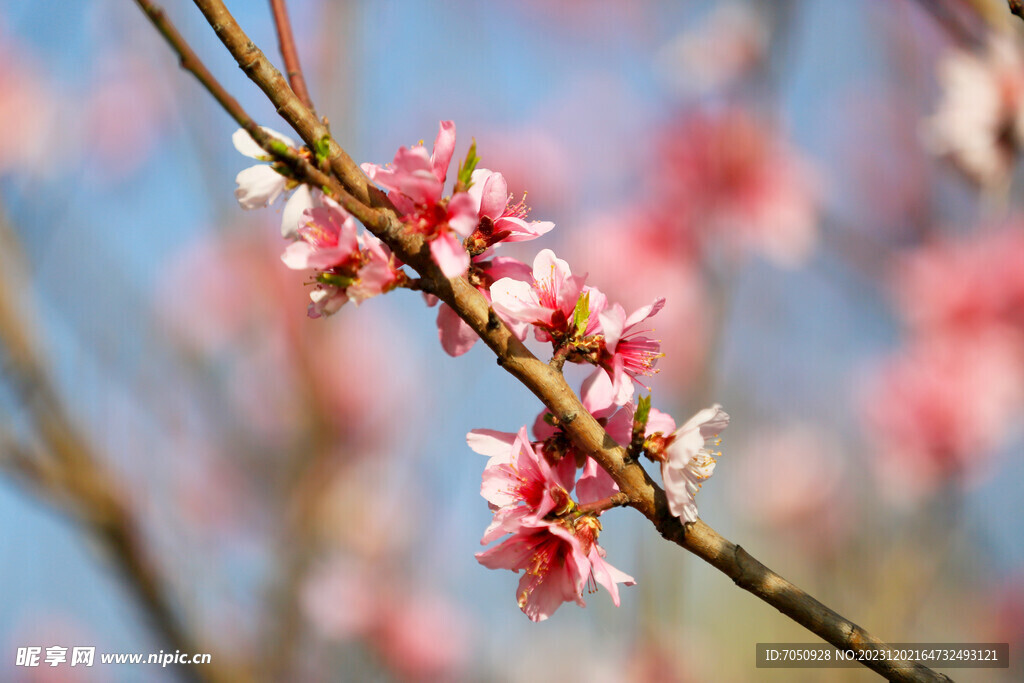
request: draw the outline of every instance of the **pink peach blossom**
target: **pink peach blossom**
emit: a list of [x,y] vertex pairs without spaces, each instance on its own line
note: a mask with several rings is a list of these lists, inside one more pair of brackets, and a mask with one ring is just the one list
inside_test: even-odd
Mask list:
[[550,513],[561,513],[573,507],[569,493],[573,488],[575,477],[575,462],[565,457],[555,468],[550,466],[543,455],[538,452],[528,438],[526,428],[522,427],[506,453],[492,456],[483,474],[481,494],[495,510],[493,520],[481,540],[481,544],[486,544],[507,533],[514,533],[520,526],[536,524]]
[[297,240],[288,245],[281,259],[289,268],[297,270],[312,269],[324,270],[338,266],[359,256],[358,229],[354,218],[342,210],[324,207],[306,211],[303,215],[303,223],[297,232]]
[[618,492],[619,488],[610,475],[591,457],[587,457],[576,483],[576,496],[579,502],[584,504],[603,500]]
[[282,237],[293,240],[298,238],[298,230],[304,223],[303,217],[306,212],[315,209],[327,207],[341,210],[341,206],[317,189],[312,189],[307,185],[301,183],[294,191],[282,210],[281,233]]
[[1024,335],[1024,246],[1024,232],[1019,223],[1012,223],[962,239],[945,239],[917,248],[898,260],[894,279],[897,298],[904,319],[914,332],[931,335],[937,332],[960,333],[975,333],[993,327],[1006,327]]
[[477,250],[483,250],[501,242],[512,242],[529,241],[547,233],[554,227],[554,223],[546,221],[526,221],[529,211],[524,200],[514,205],[503,174],[484,169],[477,169],[472,174],[472,184],[468,191],[478,218],[474,232],[470,237],[470,242],[474,242]]
[[709,305],[698,265],[695,261],[699,252],[688,231],[680,230],[674,222],[645,210],[622,209],[602,216],[587,224],[574,248],[575,259],[587,264],[592,279],[601,283],[602,290],[628,310],[648,304],[654,292],[670,293],[658,318],[657,331],[663,341],[662,350],[668,353],[658,361],[659,374],[674,383],[684,383],[692,379],[703,358]]
[[388,247],[372,234],[365,232],[361,236],[363,247],[362,253],[363,263],[358,272],[358,277],[346,290],[346,295],[357,305],[366,299],[387,292],[394,288],[404,275],[398,268],[398,263]]
[[619,606],[618,583],[634,585],[634,579],[604,562],[604,551],[595,542],[601,526],[594,516],[585,515],[577,519],[542,522],[534,527],[523,526],[512,536],[497,546],[476,555],[478,561],[488,568],[497,569],[526,570],[517,589],[517,602],[524,613],[533,621],[543,621],[550,617],[563,602],[574,601],[581,606],[585,606],[582,594],[587,581],[592,578],[609,591],[615,605]]
[[563,602],[574,601],[583,606],[582,592],[589,574],[590,564],[576,536],[562,525],[543,522],[535,527],[522,527],[516,534],[497,546],[476,554],[477,560],[486,567],[494,569],[526,570],[517,588],[517,602],[521,610],[533,621],[543,621],[550,617]]
[[362,163],[362,168],[372,180],[389,191],[388,197],[400,213],[409,230],[423,235],[428,242],[432,258],[446,277],[457,277],[465,273],[470,263],[470,256],[463,246],[462,240],[470,236],[478,223],[477,208],[473,199],[466,193],[458,193],[446,202],[442,200],[445,182],[455,145],[455,124],[450,121],[442,121],[434,144],[433,153],[429,155],[422,144],[407,148],[400,148],[391,164],[385,168],[371,163]]
[[594,514],[580,514],[570,497],[576,470],[576,457],[563,456],[555,466],[549,465],[538,444],[530,443],[524,426],[516,435],[490,430],[475,430],[466,436],[470,448],[490,457],[484,474],[481,492],[494,510],[494,517],[481,542],[487,543],[507,533],[513,535],[497,546],[477,554],[478,561],[490,568],[526,569],[526,573],[520,581],[518,595],[519,607],[534,621],[546,620],[564,601],[573,600],[583,606],[582,592],[586,581],[591,578],[609,591],[615,604],[619,604],[617,583],[633,584],[633,579],[606,563],[604,550],[596,544],[601,525]]
[[586,277],[572,275],[568,264],[559,258],[549,249],[544,249],[536,255],[533,266],[533,282],[529,283],[506,277],[498,280],[490,288],[492,303],[496,312],[507,318],[536,326],[535,333],[539,341],[553,340],[553,335],[566,335]]
[[795,267],[807,260],[817,239],[818,192],[809,163],[786,143],[775,129],[743,110],[730,109],[715,113],[699,111],[687,114],[664,132],[659,149],[662,161],[654,181],[663,203],[682,216],[680,222],[703,242],[720,242],[733,249],[748,249],[759,252],[780,266]]
[[[584,503],[597,501],[607,497],[618,491],[617,486],[608,474],[591,458],[583,451],[579,450],[560,424],[556,425],[547,409],[543,409],[534,421],[533,430],[537,444],[543,453],[559,458],[560,462],[569,461],[583,467],[576,485],[576,492],[579,502]],[[605,420],[615,411],[615,406],[595,404],[590,396],[585,393],[580,397],[584,406],[596,419]],[[620,439],[620,435],[612,438]]]
[[887,488],[903,496],[917,497],[932,492],[949,483],[965,484],[980,481],[988,469],[991,452],[1003,438],[1014,412],[1021,407],[1024,389],[1019,337],[993,331],[982,335],[945,334],[917,340],[881,363],[866,382],[862,396],[865,423],[877,454],[876,471]]
[[402,276],[389,250],[371,234],[358,235],[355,219],[337,205],[332,203],[308,210],[302,215],[302,223],[296,231],[296,240],[289,245],[282,256],[282,261],[290,268],[298,270],[313,269],[318,271],[318,286],[310,292],[309,316],[314,318],[333,313],[349,300],[354,301],[357,305],[366,299],[388,291],[397,285]]
[[401,213],[410,213],[416,204],[432,206],[440,202],[442,196],[448,168],[454,151],[456,131],[453,121],[441,121],[432,154],[428,154],[422,143],[409,148],[399,148],[392,163],[384,167],[370,163],[362,163],[362,169],[373,181],[396,195],[390,197]]
[[650,304],[637,310],[627,318],[623,307],[616,302],[599,314],[600,330],[604,340],[600,361],[600,367],[595,373],[606,373],[608,382],[598,377],[592,379],[587,391],[596,395],[595,400],[599,403],[622,405],[632,399],[634,391],[633,383],[638,375],[649,376],[657,372],[653,367],[663,355],[660,351],[661,342],[642,335],[647,330],[640,327],[643,322],[657,314],[664,307],[665,299],[660,297]]

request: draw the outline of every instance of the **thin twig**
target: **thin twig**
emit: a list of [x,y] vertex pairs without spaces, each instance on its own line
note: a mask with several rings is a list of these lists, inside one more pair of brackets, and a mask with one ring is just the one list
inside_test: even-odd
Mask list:
[[615,507],[625,506],[629,504],[628,496],[620,492],[606,498],[588,503],[577,505],[575,512],[582,514],[588,514],[599,513]]
[[335,427],[323,408],[327,401],[316,390],[318,385],[311,360],[314,356],[307,347],[308,337],[300,334],[298,328],[289,328],[288,341],[303,390],[299,399],[310,421],[301,444],[292,455],[285,474],[287,484],[283,500],[286,514],[283,537],[279,539],[279,564],[277,580],[268,598],[270,618],[266,629],[261,670],[266,673],[266,680],[286,680],[293,668],[296,651],[301,644],[305,626],[299,596],[312,564],[320,549],[320,538],[315,525],[316,517],[330,488],[333,472],[336,466]]
[[[284,78],[241,29],[222,2],[209,2],[205,0],[193,0],[246,75],[258,85],[275,105],[279,113],[295,130],[311,149],[326,144],[326,154],[331,170],[347,191],[360,201],[369,206],[375,203],[372,198],[373,191],[368,180],[348,154],[331,137],[327,128],[294,94]],[[144,0],[136,0],[142,5]]]
[[[367,205],[369,198],[368,180],[333,140],[329,143],[345,157],[363,180],[362,186],[364,199],[360,199],[358,194],[354,195],[333,176],[327,175],[298,153],[271,136],[250,117],[240,105],[213,76],[180,34],[161,8],[148,0],[134,0],[179,56],[181,67],[193,74],[222,107],[264,150],[290,167],[299,180],[326,192],[365,225],[381,224],[383,219],[378,212]],[[253,47],[259,54],[262,74],[269,70],[278,76],[277,87],[288,91],[290,101],[304,113],[310,114],[296,98],[287,84],[259,50]],[[313,147],[320,138],[313,137],[309,139],[302,137]],[[331,171],[337,175],[336,162],[331,158]],[[347,169],[348,165],[342,160],[337,165]],[[326,134],[326,128],[318,123],[319,128]]]
[[289,18],[285,0],[270,0],[278,36],[279,44],[287,75],[293,91],[308,109],[315,114],[315,109],[309,94],[301,67]]
[[571,346],[567,343],[563,343],[556,349],[549,361],[550,366],[559,372],[562,372],[564,365],[571,350]]
[[[416,270],[443,302],[451,306],[496,354],[498,364],[531,390],[560,421],[577,446],[593,456],[612,477],[629,500],[629,504],[650,519],[663,537],[689,550],[731,577],[738,584],[835,646],[860,651],[886,648],[885,644],[764,566],[740,547],[723,538],[702,521],[685,526],[669,512],[665,492],[650,479],[639,464],[625,459],[625,449],[614,441],[586,409],[558,371],[534,356],[503,324],[493,325],[489,321],[495,318],[486,299],[463,278],[446,279],[431,259],[423,236],[409,233],[392,210],[366,207],[362,208],[369,221],[356,214],[371,232],[384,241],[400,259]],[[220,0],[193,0],[246,74],[266,93],[279,112],[310,146],[323,140],[311,122],[316,118],[306,109],[262,53],[245,34]],[[893,681],[942,681],[950,679],[916,663],[894,660],[871,660],[866,665]],[[350,159],[332,139],[329,147],[340,154],[331,157],[331,170],[358,201],[371,201],[370,183],[355,165],[336,163],[336,159]]]

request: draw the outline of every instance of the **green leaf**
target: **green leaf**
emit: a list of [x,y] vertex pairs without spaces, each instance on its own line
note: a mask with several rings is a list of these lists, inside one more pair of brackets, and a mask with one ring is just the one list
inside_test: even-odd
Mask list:
[[460,164],[458,169],[456,191],[467,191],[472,185],[472,174],[479,162],[479,158],[476,153],[476,144],[474,138],[464,161]]
[[639,423],[644,429],[648,421],[651,408],[651,394],[645,397],[640,397],[636,411],[634,415],[634,424]]
[[545,412],[542,419],[546,423],[551,426],[557,426],[557,423],[553,415],[549,412]]
[[589,318],[589,292],[581,295],[577,302],[574,312],[574,324],[577,336],[581,337],[585,334]]

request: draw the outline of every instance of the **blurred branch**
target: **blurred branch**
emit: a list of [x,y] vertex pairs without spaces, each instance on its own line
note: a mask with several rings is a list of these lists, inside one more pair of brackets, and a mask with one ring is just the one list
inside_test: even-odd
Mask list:
[[315,115],[315,109],[309,94],[301,67],[288,14],[285,0],[270,0],[276,26],[280,48],[289,80],[293,91],[302,103]]
[[[312,150],[325,147],[330,151],[331,183],[315,182],[314,186],[337,198],[375,235],[388,245],[397,257],[421,274],[425,288],[453,308],[496,354],[498,364],[533,392],[560,421],[577,446],[592,456],[613,478],[631,505],[651,520],[662,536],[694,553],[732,578],[734,582],[834,645],[859,651],[887,648],[884,643],[764,566],[740,547],[728,541],[700,520],[686,526],[670,513],[665,493],[636,461],[626,459],[626,450],[612,439],[586,409],[558,371],[534,356],[497,317],[484,297],[463,277],[447,279],[431,259],[423,236],[406,231],[399,217],[376,197],[367,178],[333,139],[298,98],[273,66],[245,34],[220,0],[193,0],[245,73],[264,91],[280,113]],[[864,664],[893,681],[938,681],[949,679],[917,663],[893,660],[873,660]],[[263,147],[305,178],[312,177],[308,169],[272,149],[269,143]],[[144,8],[150,3],[137,0]],[[169,41],[181,55],[179,46]]]
[[[12,435],[0,433],[0,466],[32,486],[40,496],[69,511],[97,536],[110,555],[158,636],[163,647],[192,653],[212,651],[210,647],[199,644],[179,620],[168,598],[166,585],[148,556],[141,538],[140,527],[121,488],[115,483],[116,479],[90,447],[87,439],[74,425],[40,358],[28,324],[19,314],[10,276],[0,274],[0,354],[5,374],[30,417],[40,445],[32,448],[21,445]],[[199,667],[184,667],[177,670],[187,679],[201,681],[238,681],[240,671],[230,671],[215,654],[213,663]],[[17,249],[13,232],[0,215],[0,253]]]
[[301,589],[320,548],[320,539],[316,525],[317,517],[332,482],[335,435],[330,416],[322,408],[329,403],[318,395],[315,371],[310,361],[315,356],[304,342],[309,339],[298,333],[298,328],[292,328],[288,339],[303,389],[301,400],[304,406],[302,412],[310,421],[307,427],[308,438],[303,439],[287,463],[284,507],[289,512],[285,521],[285,532],[280,540],[278,557],[282,558],[276,583],[270,594],[271,617],[265,634],[263,671],[268,672],[268,680],[285,680],[292,671],[293,658],[301,639],[303,624],[300,603]]
[[[916,0],[917,5],[934,20],[953,40],[967,47],[978,47],[983,41],[977,22],[974,26],[969,25],[945,0]],[[1009,0],[1011,7],[1015,4],[1020,5],[1022,0]]]
[[1015,15],[1024,20],[1024,0],[1008,0],[1008,5],[1011,13]]

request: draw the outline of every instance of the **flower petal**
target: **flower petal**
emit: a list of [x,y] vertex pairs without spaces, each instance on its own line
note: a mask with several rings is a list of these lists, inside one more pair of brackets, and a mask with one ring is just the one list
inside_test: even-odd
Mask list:
[[286,185],[286,178],[277,172],[269,165],[257,165],[245,169],[238,173],[235,180],[238,186],[235,191],[235,195],[238,202],[243,209],[253,209],[265,207],[278,198],[284,190]]
[[464,354],[473,346],[479,337],[466,322],[459,317],[452,308],[445,304],[441,304],[438,311],[437,324],[441,345],[445,352],[454,357]]
[[434,176],[443,184],[454,152],[456,135],[456,130],[454,121],[440,121],[438,134],[435,141],[430,161]]
[[433,259],[447,279],[463,275],[468,269],[470,262],[470,257],[460,242],[450,234],[445,233],[430,242],[430,251]]
[[493,458],[499,457],[504,458],[506,462],[510,461],[512,444],[517,434],[485,429],[471,430],[467,435],[467,443],[472,450],[480,454]]
[[315,194],[307,185],[303,184],[296,188],[285,204],[282,214],[281,232],[282,236],[288,239],[295,239],[302,222],[302,215],[307,210],[319,207],[321,203],[316,195],[320,195],[319,190]]

